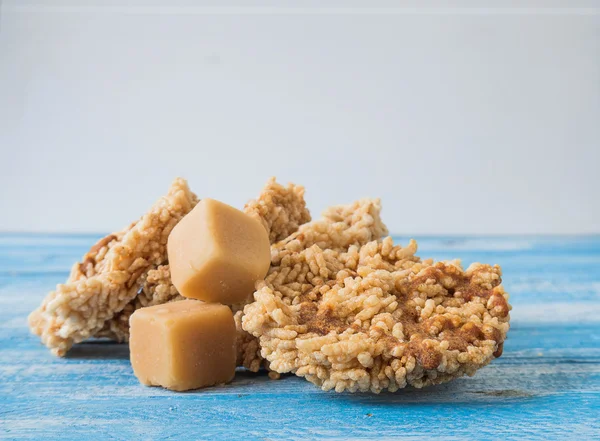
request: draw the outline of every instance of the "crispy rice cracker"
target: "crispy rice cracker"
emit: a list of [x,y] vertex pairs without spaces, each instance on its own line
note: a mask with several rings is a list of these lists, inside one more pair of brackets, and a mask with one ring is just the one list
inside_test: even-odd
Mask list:
[[[291,272],[295,270],[289,260],[299,251],[318,244],[323,247],[327,247],[329,252],[333,250],[345,251],[352,245],[362,245],[371,240],[380,238],[382,234],[387,234],[387,230],[380,217],[381,206],[379,199],[362,199],[351,204],[332,207],[324,212],[321,219],[300,226],[297,231],[285,239],[272,245],[271,249],[272,259],[270,273],[276,266],[292,267]],[[264,364],[259,344],[253,336],[248,334],[241,326],[244,312],[240,310],[234,313],[238,332],[238,360],[241,365],[252,371],[256,371]],[[244,305],[238,305],[239,310]],[[261,286],[262,281],[256,285]],[[268,367],[268,362],[264,365]]]
[[418,387],[445,382],[464,375],[471,375],[501,354],[509,323],[508,296],[502,288],[500,267],[473,263],[465,272],[458,261],[442,262],[422,261],[415,256],[416,244],[413,240],[406,249],[395,245],[389,237],[382,241],[373,241],[363,246],[353,245],[345,252],[321,248],[316,244],[288,255],[272,268],[254,296],[255,301],[244,308],[243,329],[258,338],[262,356],[269,362],[270,369],[279,373],[292,372],[305,378],[325,390],[375,392],[386,390],[394,391],[407,385]]
[[198,199],[189,189],[185,180],[176,178],[167,195],[157,201],[147,214],[138,221],[121,232],[107,236],[91,248],[80,263],[75,264],[66,283],[57,285],[56,290],[49,293],[40,307],[30,314],[29,323],[31,331],[40,336],[42,341],[55,355],[64,356],[74,343],[80,342],[96,335],[104,329],[106,322],[110,320],[136,298],[141,287],[142,274],[167,262],[166,247],[168,235],[177,222],[194,207]]
[[257,199],[248,202],[243,209],[245,213],[259,220],[263,225],[269,234],[270,243],[272,244],[287,237],[298,230],[299,226],[311,220],[310,214],[306,206],[304,198],[304,187],[295,185],[290,183],[285,187],[277,183],[273,176],[268,182]]

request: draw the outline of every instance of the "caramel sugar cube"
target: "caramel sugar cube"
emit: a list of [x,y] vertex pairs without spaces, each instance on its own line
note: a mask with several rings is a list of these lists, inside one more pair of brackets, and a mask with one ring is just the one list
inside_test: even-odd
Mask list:
[[223,305],[206,303],[194,300],[184,300],[138,309],[130,316],[130,356],[135,376],[145,385],[160,386],[173,390],[182,391],[229,382],[233,379],[236,365],[236,354],[235,345],[236,329],[231,309]]
[[177,224],[169,235],[167,248],[172,281],[174,285],[183,296],[210,302],[217,302],[230,305],[247,301],[253,293],[255,282],[264,278],[270,266],[270,245],[267,232],[259,221],[228,205],[212,199],[203,199]]

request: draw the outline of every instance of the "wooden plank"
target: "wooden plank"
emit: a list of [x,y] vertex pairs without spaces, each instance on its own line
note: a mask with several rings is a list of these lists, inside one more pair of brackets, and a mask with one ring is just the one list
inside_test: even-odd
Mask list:
[[123,440],[148,439],[398,439],[488,439],[500,437],[527,439],[600,439],[600,237],[419,237],[420,256],[440,258],[460,257],[464,263],[479,260],[503,265],[505,285],[514,307],[512,326],[503,356],[470,378],[463,378],[449,384],[418,390],[409,388],[394,394],[339,394],[323,392],[298,377],[286,376],[280,381],[269,380],[265,373],[254,374],[240,371],[229,385],[181,394],[140,386],[131,371],[127,346],[94,341],[76,346],[66,359],[54,358],[26,328],[26,315],[56,283],[63,282],[71,265],[99,235],[28,235],[0,234],[0,439],[80,439],[94,433],[96,438]]

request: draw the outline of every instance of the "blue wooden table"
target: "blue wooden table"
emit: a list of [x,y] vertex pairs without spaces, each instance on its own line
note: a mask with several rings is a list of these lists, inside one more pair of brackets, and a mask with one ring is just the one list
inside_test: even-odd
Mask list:
[[[341,394],[323,392],[304,380],[290,375],[278,381],[269,380],[266,374],[239,372],[230,385],[181,394],[140,385],[132,373],[127,345],[93,342],[77,345],[64,360],[52,356],[27,329],[26,316],[56,284],[65,280],[70,267],[100,235],[58,235],[0,234],[0,439],[104,439],[125,440],[150,439],[243,439],[247,440],[292,439],[498,439],[600,439],[600,236],[578,237],[417,237],[420,256],[441,259],[461,257],[464,264],[477,261],[502,264],[505,284],[513,306],[511,328],[503,356],[471,378],[463,378],[449,384],[419,390],[405,389],[393,394]],[[398,242],[407,243],[407,237],[396,237]]]

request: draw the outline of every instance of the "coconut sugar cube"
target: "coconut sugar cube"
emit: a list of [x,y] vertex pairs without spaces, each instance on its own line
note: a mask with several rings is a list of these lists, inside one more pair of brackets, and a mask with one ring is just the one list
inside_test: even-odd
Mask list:
[[145,385],[160,386],[177,391],[182,391],[230,382],[235,375],[236,357],[235,343],[236,333],[235,325],[231,309],[225,305],[206,303],[194,300],[183,300],[160,305],[138,309],[130,316],[130,356],[135,376]]
[[265,277],[270,265],[270,245],[267,232],[259,221],[228,205],[212,199],[204,199],[173,228],[169,236],[167,248],[171,274],[173,284],[183,296],[210,302],[217,302],[229,305],[247,301],[253,293],[255,282]]

